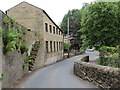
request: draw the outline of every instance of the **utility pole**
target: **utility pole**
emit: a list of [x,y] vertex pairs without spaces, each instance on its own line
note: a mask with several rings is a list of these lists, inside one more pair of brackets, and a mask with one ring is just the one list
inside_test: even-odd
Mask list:
[[69,37],[69,16],[68,18],[68,33],[67,31]]
[[68,23],[67,27],[68,26],[67,30],[68,28],[68,33],[67,31],[68,37],[68,59],[69,57],[69,46],[70,48],[69,43],[70,43],[69,40],[69,16],[67,22],[68,20],[67,25]]

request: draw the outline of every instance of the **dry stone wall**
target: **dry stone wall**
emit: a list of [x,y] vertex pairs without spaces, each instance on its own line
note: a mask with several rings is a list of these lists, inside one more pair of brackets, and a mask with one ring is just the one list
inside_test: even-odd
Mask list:
[[75,74],[81,78],[87,80],[88,80],[88,81],[93,83],[99,87],[104,88],[102,89],[111,88],[120,88],[120,68],[114,68],[106,66],[96,65],[91,63],[83,62],[80,60],[78,62],[77,60],[74,64],[74,74]]

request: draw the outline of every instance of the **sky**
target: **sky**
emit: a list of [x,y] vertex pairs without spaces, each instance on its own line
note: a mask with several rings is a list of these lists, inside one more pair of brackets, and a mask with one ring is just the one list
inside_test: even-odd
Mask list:
[[[24,0],[25,1],[38,7],[46,11],[47,13],[58,26],[60,23],[61,23],[64,16],[68,11],[68,10],[77,9],[81,9],[81,8],[84,2],[85,3],[89,3],[93,1],[96,1],[94,0]],[[0,5],[0,10],[5,11],[18,4],[21,2],[23,2],[23,0],[6,0],[1,0]]]

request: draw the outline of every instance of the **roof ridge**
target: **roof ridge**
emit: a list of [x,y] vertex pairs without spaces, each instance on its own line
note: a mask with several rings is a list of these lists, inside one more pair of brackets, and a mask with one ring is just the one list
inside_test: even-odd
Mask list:
[[25,1],[22,1],[22,2],[11,8],[6,11],[7,14],[7,11],[12,10],[10,9],[14,8],[23,3],[26,3],[30,5],[43,11],[44,15],[45,13],[46,15],[53,23],[54,24],[63,32],[60,28],[50,17],[45,11],[45,10],[42,9],[36,6]]
[[6,12],[19,5],[23,3],[26,3],[33,6],[34,7],[38,8],[42,10],[44,10],[28,2],[24,1],[23,1],[21,2],[7,10],[6,11]]

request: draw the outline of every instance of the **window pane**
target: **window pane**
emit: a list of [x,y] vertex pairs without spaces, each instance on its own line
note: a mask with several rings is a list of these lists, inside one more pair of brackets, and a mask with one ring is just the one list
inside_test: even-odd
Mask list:
[[55,40],[54,43],[54,53],[56,51],[55,44]]
[[49,24],[45,23],[45,29],[47,33],[48,31],[48,25]]
[[52,41],[50,41],[50,52],[52,52]]
[[46,52],[48,53],[49,52],[48,49],[48,41],[46,41]]
[[58,41],[57,43],[57,52],[58,50]]
[[53,27],[53,32],[55,35],[55,27]]
[[56,34],[58,34],[58,28],[56,28]]
[[49,25],[50,31],[51,34],[52,32],[52,27],[53,26]]

